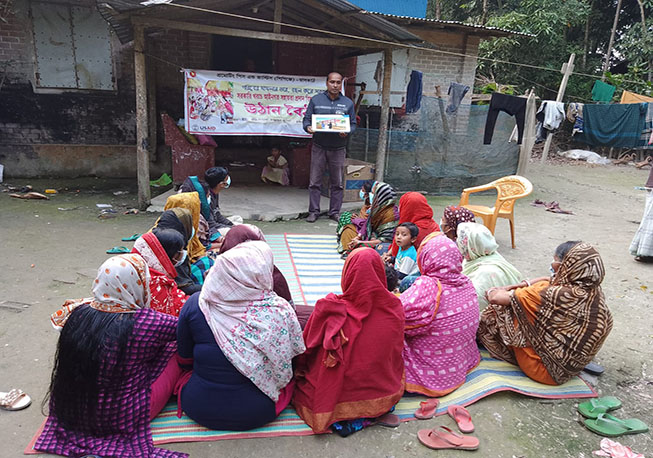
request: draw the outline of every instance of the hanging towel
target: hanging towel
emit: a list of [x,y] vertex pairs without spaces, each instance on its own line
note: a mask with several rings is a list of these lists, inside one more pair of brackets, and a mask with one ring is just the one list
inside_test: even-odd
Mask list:
[[616,87],[599,80],[596,80],[592,89],[592,100],[605,103],[610,102],[614,94]]
[[469,86],[461,84],[456,82],[452,82],[449,87],[448,92],[449,97],[448,104],[446,108],[446,113],[451,114],[456,112],[461,102],[470,88]]
[[413,69],[410,76],[410,80],[407,88],[406,103],[406,113],[412,113],[416,112],[420,109],[421,105],[422,93],[422,73]]
[[585,104],[583,110],[584,130],[574,137],[585,144],[618,147],[637,147],[646,144],[640,139],[645,128],[646,117],[648,110],[648,103],[638,104],[619,104],[601,105]]
[[508,95],[495,92],[492,94],[485,126],[484,140],[484,144],[491,144],[492,139],[497,117],[500,111],[503,111],[510,115],[515,117],[518,130],[518,144],[521,144],[524,130],[525,115],[527,98]]
[[653,102],[653,98],[639,94],[624,90],[622,93],[621,99],[619,103],[623,104],[634,103],[640,103],[644,102],[648,103]]

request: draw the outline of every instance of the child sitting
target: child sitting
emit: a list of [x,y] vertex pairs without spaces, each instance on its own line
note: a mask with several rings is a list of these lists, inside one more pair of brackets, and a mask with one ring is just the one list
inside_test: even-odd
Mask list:
[[396,227],[395,234],[395,242],[399,248],[397,255],[394,261],[394,268],[397,272],[398,276],[400,280],[408,276],[419,275],[419,269],[417,263],[417,251],[413,245],[419,233],[419,228],[413,223],[409,222],[405,222]]
[[287,186],[290,184],[288,163],[286,159],[282,156],[280,147],[276,146],[271,148],[271,156],[267,156],[267,165],[262,169],[261,180],[266,183],[270,183],[272,182],[277,183],[283,186]]

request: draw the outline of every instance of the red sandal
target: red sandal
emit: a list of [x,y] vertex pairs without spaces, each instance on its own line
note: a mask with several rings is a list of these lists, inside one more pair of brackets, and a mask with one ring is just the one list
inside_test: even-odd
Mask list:
[[479,446],[479,439],[473,436],[464,436],[455,432],[446,426],[439,426],[443,431],[432,429],[433,430],[426,429],[418,431],[418,439],[422,444],[431,449],[447,449],[470,450],[477,450]]
[[439,399],[432,398],[425,401],[420,402],[420,407],[415,411],[414,415],[417,419],[424,420],[430,419],[434,417],[439,403]]
[[450,417],[455,420],[461,432],[465,433],[469,433],[474,432],[474,427],[471,416],[467,409],[461,406],[457,405],[452,405],[448,407],[447,412]]

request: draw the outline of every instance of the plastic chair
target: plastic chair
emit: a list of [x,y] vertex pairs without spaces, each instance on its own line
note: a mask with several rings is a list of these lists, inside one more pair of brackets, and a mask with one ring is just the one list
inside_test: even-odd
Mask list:
[[[461,197],[459,205],[468,209],[473,212],[475,216],[482,218],[484,225],[494,234],[497,218],[504,218],[509,220],[511,235],[512,248],[515,249],[514,224],[514,206],[516,200],[527,196],[532,193],[533,188],[532,183],[526,178],[516,175],[503,177],[485,185],[467,188],[462,191]],[[497,198],[493,207],[477,205],[470,205],[469,200],[470,194],[488,190],[496,189],[497,193]]]

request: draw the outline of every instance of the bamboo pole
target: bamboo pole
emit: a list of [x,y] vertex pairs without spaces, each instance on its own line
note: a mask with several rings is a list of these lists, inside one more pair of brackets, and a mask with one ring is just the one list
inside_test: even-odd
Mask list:
[[[563,65],[561,72],[563,76],[556,99],[556,102],[561,102],[564,95],[569,78],[573,71],[574,67],[575,53],[572,53],[569,58],[569,61]],[[547,158],[551,143],[553,135],[551,133],[547,136],[542,154],[541,163],[545,163]]]
[[391,82],[393,53],[391,48],[384,48],[384,66],[382,95],[381,106],[381,111],[379,125],[379,133],[377,146],[376,169],[376,181],[384,181],[385,169],[386,150],[388,142],[388,127],[390,108]]
[[148,117],[147,94],[146,73],[145,56],[144,52],[145,44],[145,39],[144,28],[141,26],[134,26],[134,56],[135,78],[136,108],[137,176],[139,209],[144,210],[150,205],[150,178],[149,163],[148,140]]

